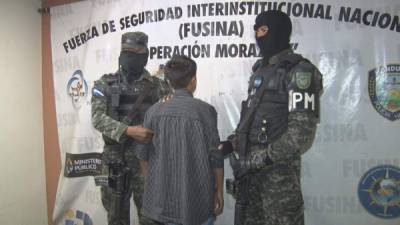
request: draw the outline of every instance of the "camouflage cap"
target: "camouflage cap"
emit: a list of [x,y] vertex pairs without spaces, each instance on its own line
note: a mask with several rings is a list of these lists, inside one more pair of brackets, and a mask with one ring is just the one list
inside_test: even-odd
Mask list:
[[122,35],[121,40],[121,51],[129,51],[137,53],[147,53],[148,51],[147,45],[148,41],[148,37],[145,33],[141,32],[127,32]]

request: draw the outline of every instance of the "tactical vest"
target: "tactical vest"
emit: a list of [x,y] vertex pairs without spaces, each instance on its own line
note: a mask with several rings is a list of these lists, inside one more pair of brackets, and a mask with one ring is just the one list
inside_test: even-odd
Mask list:
[[[130,126],[133,125],[138,125],[143,122],[145,113],[152,105],[158,101],[158,95],[156,85],[150,81],[146,79],[137,80],[131,83],[125,82],[121,79],[121,75],[117,73],[116,75],[112,75],[105,78],[108,85],[106,92],[107,102],[107,115],[114,119],[125,123]],[[131,112],[136,101],[140,95],[144,95],[144,98],[142,102],[137,108],[138,111],[136,115],[133,119],[129,121],[125,121],[127,115]],[[116,144],[116,142],[109,138],[103,135],[103,138],[106,144]]]
[[[278,139],[288,128],[288,89],[287,91],[290,70],[298,64],[301,60],[305,60],[301,55],[293,54],[283,60],[274,65],[262,66],[256,69],[250,79],[249,92],[249,99],[242,104],[242,115],[253,101],[259,101],[258,106],[254,114],[254,118],[250,126],[248,138],[250,144],[263,144],[272,143]],[[261,97],[260,99],[255,99],[255,93],[262,85],[266,85],[265,93]]]

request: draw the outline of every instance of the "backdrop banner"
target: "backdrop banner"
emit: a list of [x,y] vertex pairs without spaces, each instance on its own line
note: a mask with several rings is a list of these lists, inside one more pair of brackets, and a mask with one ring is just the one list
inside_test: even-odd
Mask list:
[[[302,182],[307,225],[400,225],[400,153],[399,149],[400,115],[400,2],[396,0],[355,0],[347,1],[325,0],[272,1],[184,0],[167,1],[151,0],[88,0],[51,8],[51,33],[54,81],[60,150],[62,165],[53,217],[56,225],[107,225],[106,213],[101,203],[100,188],[96,186],[92,175],[97,174],[103,143],[100,133],[94,129],[91,123],[91,90],[95,81],[103,75],[117,71],[121,35],[126,32],[141,31],[149,35],[149,59],[147,68],[153,76],[163,77],[161,66],[175,54],[184,54],[194,59],[198,65],[198,88],[194,96],[213,105],[217,109],[219,133],[222,141],[234,131],[238,122],[241,102],[247,97],[247,88],[252,65],[258,58],[258,49],[255,43],[253,24],[257,14],[268,9],[278,9],[288,14],[294,23],[291,41],[293,49],[307,58],[319,68],[323,75],[324,92],[321,101],[321,119],[314,144],[310,150],[303,155]],[[217,225],[233,225],[234,199],[225,193],[225,212],[216,221]],[[226,178],[233,177],[228,161],[225,161]],[[138,224],[136,208],[132,207],[132,224]]]

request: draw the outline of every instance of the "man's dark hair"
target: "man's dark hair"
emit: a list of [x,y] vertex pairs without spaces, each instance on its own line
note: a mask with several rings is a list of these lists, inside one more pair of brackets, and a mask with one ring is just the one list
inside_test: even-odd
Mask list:
[[166,64],[164,70],[165,77],[174,89],[178,89],[185,88],[187,87],[191,80],[196,74],[197,66],[195,62],[195,61],[184,55],[174,55]]

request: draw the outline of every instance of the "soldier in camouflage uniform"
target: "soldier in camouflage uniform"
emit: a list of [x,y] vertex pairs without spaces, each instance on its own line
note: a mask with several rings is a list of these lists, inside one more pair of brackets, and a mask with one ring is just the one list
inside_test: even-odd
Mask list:
[[230,148],[234,150],[230,157],[230,161],[235,177],[233,184],[236,188],[235,225],[304,225],[304,212],[300,181],[301,155],[311,147],[314,138],[319,117],[319,98],[322,91],[322,76],[314,65],[291,50],[289,43],[292,26],[290,19],[287,15],[279,11],[266,11],[257,16],[254,28],[256,35],[256,40],[263,58],[256,62],[253,68],[253,73],[249,80],[248,99],[242,103],[242,109],[240,121],[235,134],[230,137],[222,146],[225,151]]
[[[142,204],[143,182],[143,177],[140,173],[139,161],[135,155],[135,151],[142,146],[137,143],[148,142],[152,137],[152,132],[142,127],[142,124],[146,110],[162,96],[168,92],[168,87],[164,82],[155,77],[150,76],[149,72],[144,68],[147,63],[148,55],[147,43],[148,39],[147,35],[141,32],[131,32],[122,34],[121,47],[121,51],[119,59],[119,69],[116,73],[103,75],[99,80],[95,81],[94,87],[92,91],[92,122],[94,127],[102,133],[104,141],[103,164],[103,172],[110,177],[115,172],[110,172],[115,165],[122,165],[119,172],[121,180],[114,180],[114,186],[119,186],[118,191],[111,185],[101,187],[102,203],[108,214],[108,225],[129,225],[130,221],[130,199],[133,191],[134,201],[138,210],[139,220],[140,225],[157,224],[142,216],[140,212]],[[131,110],[135,111],[133,118],[127,118]]]

